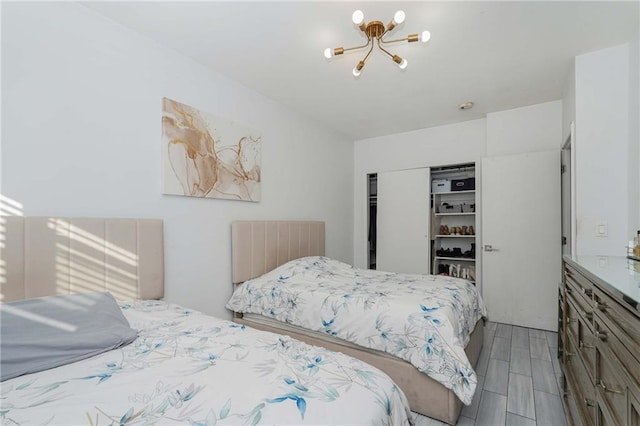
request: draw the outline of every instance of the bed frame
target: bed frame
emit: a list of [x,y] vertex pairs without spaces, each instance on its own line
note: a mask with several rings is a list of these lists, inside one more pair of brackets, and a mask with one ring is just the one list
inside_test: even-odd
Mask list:
[[118,300],[146,299],[161,299],[164,294],[164,267],[163,222],[159,219],[68,218],[54,217],[31,217],[1,216],[0,229],[3,239],[2,261],[3,277],[1,291],[1,301],[7,301],[52,295],[104,291],[110,291]]
[[[232,225],[232,246],[233,280],[234,286],[263,274],[291,260],[302,257],[325,254],[325,222],[281,221],[234,221]],[[419,413],[445,422],[452,425],[456,423],[463,405],[457,396],[443,385],[417,370],[414,366],[405,361],[382,352],[358,347],[343,340],[323,335],[319,333],[315,336],[308,332],[300,332],[271,322],[267,324],[246,318],[239,313],[234,313],[234,321],[259,329],[287,335],[314,345],[321,346],[358,358],[386,372],[404,392],[408,399],[412,410]],[[483,343],[483,320],[477,323],[465,351],[471,363],[475,368]]]

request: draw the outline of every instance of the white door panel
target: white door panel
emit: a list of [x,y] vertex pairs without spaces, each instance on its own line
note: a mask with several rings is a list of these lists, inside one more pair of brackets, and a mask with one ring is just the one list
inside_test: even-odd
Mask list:
[[376,269],[383,271],[426,274],[428,270],[430,238],[428,234],[430,217],[429,210],[429,193],[430,189],[429,168],[415,169],[378,173],[377,204],[377,224]]
[[482,159],[483,244],[492,246],[494,250],[483,252],[483,294],[491,321],[500,322],[553,331],[557,331],[557,291],[561,276],[560,153],[556,150]]

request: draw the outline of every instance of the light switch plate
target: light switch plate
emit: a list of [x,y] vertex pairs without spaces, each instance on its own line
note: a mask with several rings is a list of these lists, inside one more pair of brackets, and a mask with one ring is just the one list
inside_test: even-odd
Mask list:
[[607,222],[599,222],[597,226],[596,227],[596,236],[599,237],[606,237],[608,234],[608,229]]

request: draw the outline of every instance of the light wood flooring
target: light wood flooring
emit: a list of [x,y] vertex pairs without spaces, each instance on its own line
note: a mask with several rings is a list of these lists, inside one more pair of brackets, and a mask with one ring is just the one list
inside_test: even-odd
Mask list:
[[[561,390],[560,367],[557,357],[557,333],[502,324],[488,322],[485,326],[484,344],[476,369],[479,378],[478,387],[471,405],[464,406],[457,424],[461,426],[473,425],[478,426],[567,426],[561,399]],[[438,426],[446,424],[436,420],[416,414],[415,418],[416,426]]]

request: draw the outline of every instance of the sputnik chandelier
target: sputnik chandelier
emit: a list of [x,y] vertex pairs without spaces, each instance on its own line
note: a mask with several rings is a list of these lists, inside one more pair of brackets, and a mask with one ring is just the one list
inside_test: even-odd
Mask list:
[[380,21],[372,21],[365,24],[364,17],[362,10],[356,10],[352,16],[353,23],[367,36],[367,43],[363,45],[348,48],[338,47],[333,49],[329,48],[325,49],[324,54],[325,58],[329,59],[342,54],[348,51],[362,49],[369,47],[368,51],[364,58],[358,62],[356,66],[353,70],[353,76],[358,77],[361,73],[361,71],[364,66],[376,43],[379,49],[386,54],[397,64],[400,69],[405,69],[407,66],[407,60],[386,50],[383,46],[387,44],[406,41],[410,43],[420,41],[424,43],[428,42],[431,36],[430,31],[424,31],[420,34],[412,34],[404,38],[389,40],[383,39],[387,35],[405,20],[405,11],[399,10],[395,13],[393,18],[386,26]]

